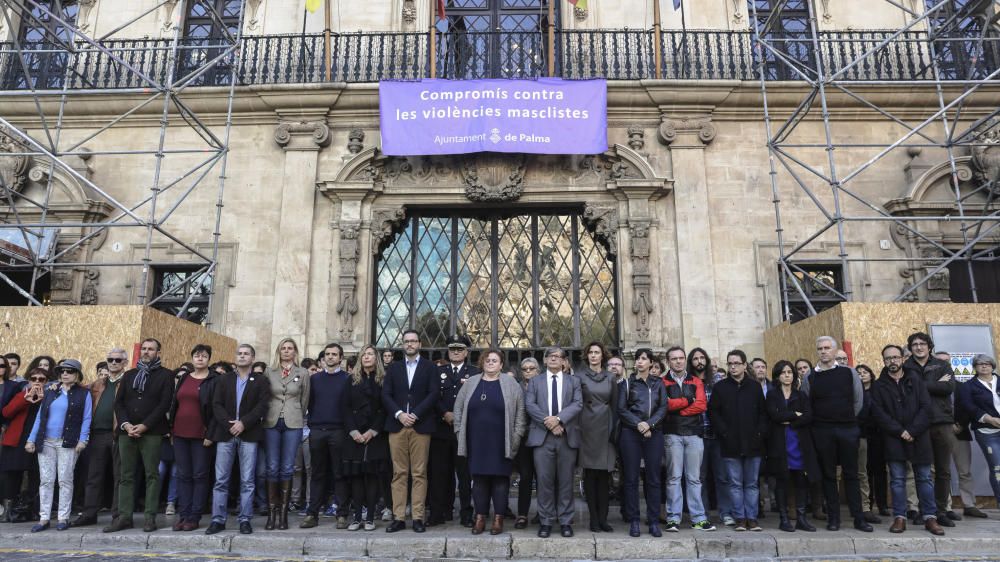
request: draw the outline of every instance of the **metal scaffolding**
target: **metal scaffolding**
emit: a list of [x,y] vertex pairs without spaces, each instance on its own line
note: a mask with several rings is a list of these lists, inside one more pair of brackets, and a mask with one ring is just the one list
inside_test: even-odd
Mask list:
[[[73,12],[69,18],[62,0],[0,0],[0,19],[12,33],[12,47],[0,50],[18,75],[22,87],[0,90],[0,141],[7,150],[0,153],[0,234],[5,256],[0,279],[18,291],[31,306],[43,304],[34,293],[38,280],[65,271],[97,271],[90,268],[128,268],[137,287],[131,304],[151,305],[164,298],[190,292],[177,314],[182,317],[196,293],[187,286],[208,287],[210,308],[218,259],[223,200],[244,9],[235,35],[229,31],[212,2],[201,0],[163,0],[124,23],[99,35],[83,28]],[[120,38],[142,37],[134,28],[148,26],[165,5],[173,17],[163,28],[173,30],[170,44],[142,45],[151,59],[163,54],[167,63],[153,70],[127,61],[127,49],[107,47]],[[221,71],[229,74],[224,124],[211,125],[186,102],[183,94],[207,73]],[[128,193],[115,192],[87,174],[86,160],[128,158],[141,171],[144,179]],[[178,209],[196,193],[213,189],[216,208],[211,238],[193,239],[189,231],[178,226]],[[122,229],[143,231],[142,244],[133,244],[135,258],[114,261],[78,258],[81,249]],[[53,202],[56,177],[68,177],[82,187],[88,208],[97,210],[82,218],[64,216]],[[182,38],[181,21],[193,3],[198,4],[222,31],[221,37],[195,42]],[[82,60],[88,65],[101,65],[103,74],[125,76],[124,82],[138,84],[135,88],[71,87],[95,72],[67,62]],[[184,281],[151,297],[151,270],[160,266],[196,268]],[[128,107],[110,115],[87,112],[88,128],[86,135],[66,134],[67,120],[85,105],[94,108],[113,108],[124,104]],[[142,118],[158,120],[158,137],[113,134]],[[26,21],[46,33],[43,41],[22,42],[15,31]],[[21,287],[7,273],[31,271],[30,287]],[[168,263],[154,260],[154,248],[167,246],[173,258]],[[49,70],[56,65],[61,76],[42,78],[38,74]],[[29,196],[26,186],[29,179],[40,187]],[[30,103],[35,112],[12,110]]]
[[[972,264],[995,261],[1000,243],[1000,212],[995,201],[1000,193],[997,165],[983,165],[983,154],[997,146],[1000,129],[996,100],[1000,84],[997,54],[1000,49],[1000,0],[882,0],[905,14],[906,22],[897,30],[889,32],[847,60],[830,61],[820,44],[818,16],[826,12],[817,0],[749,0],[756,75],[760,77],[777,237],[778,275],[784,320],[792,319],[791,301],[805,305],[808,315],[815,315],[814,290],[842,301],[855,300],[850,265],[868,262],[899,262],[910,279],[894,300],[913,300],[952,264],[964,262],[973,302],[979,302]],[[876,200],[857,184],[872,180],[865,173],[899,164],[901,150],[911,161],[925,152],[947,164],[950,204],[919,213],[902,211],[892,201]],[[851,242],[865,239],[857,233],[875,223],[927,250],[904,257],[875,258],[851,247]],[[876,68],[890,48],[897,52],[919,52],[909,64],[918,80],[875,81],[858,70]],[[866,136],[864,143],[855,141],[851,129],[831,116],[833,103],[884,124],[894,137]],[[774,118],[774,74],[806,82],[807,88],[801,101],[786,117]],[[781,214],[803,210],[782,202],[792,194],[807,197],[818,220],[807,231],[797,230],[790,241]],[[808,264],[833,262],[839,264],[843,281],[838,288],[808,268]],[[949,237],[925,227],[943,224],[956,230]],[[892,107],[884,87],[908,101]],[[797,29],[787,22],[797,16],[806,25]],[[807,130],[806,124],[821,124],[822,134]],[[805,253],[820,251],[821,258],[803,257]],[[933,104],[920,103],[929,96]]]

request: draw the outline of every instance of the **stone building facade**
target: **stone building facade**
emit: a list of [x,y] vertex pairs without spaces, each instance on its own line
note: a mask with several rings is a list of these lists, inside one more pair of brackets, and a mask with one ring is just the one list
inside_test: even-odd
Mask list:
[[[422,308],[447,303],[423,322],[437,333],[475,332],[478,346],[495,343],[529,352],[552,342],[580,348],[590,335],[629,352],[637,347],[702,346],[715,356],[735,347],[762,353],[764,329],[783,320],[776,225],[760,80],[747,76],[752,64],[708,47],[714,34],[746,41],[751,15],[742,0],[701,0],[687,3],[687,32],[706,45],[692,55],[707,69],[721,60],[734,71],[656,79],[651,70],[626,78],[621,67],[634,63],[628,43],[616,55],[573,42],[580,57],[599,56],[615,74],[608,81],[608,152],[596,155],[499,155],[487,153],[440,157],[390,157],[380,153],[378,80],[338,79],[319,82],[300,73],[282,80],[246,78],[235,90],[214,293],[205,321],[214,330],[253,343],[265,358],[280,338],[292,336],[312,355],[330,340],[354,350],[371,341],[392,345],[401,325],[420,320]],[[954,205],[944,150],[912,147],[884,157],[852,184],[858,194],[898,216],[947,215]],[[410,35],[417,53],[395,52],[393,57],[411,60],[415,77],[426,76],[430,0],[389,0],[365,3],[330,0],[333,34],[343,42],[356,33]],[[50,302],[119,304],[155,295],[154,274],[142,281],[141,267],[80,267],[52,278]],[[217,8],[243,10],[243,33],[254,38],[302,34],[322,43],[323,13],[304,13],[304,0],[219,1]],[[560,0],[554,27],[580,33],[631,29],[649,33],[654,24],[652,0],[593,0],[585,11]],[[887,1],[801,2],[823,32],[890,31],[907,21],[904,13]],[[855,300],[889,301],[926,269],[920,261],[851,261],[841,274]],[[152,159],[105,155],[73,158],[76,169],[121,201],[140,201],[151,178]],[[919,258],[939,250],[911,232],[875,221],[846,224],[845,239],[852,257]],[[888,145],[900,135],[901,126],[840,91],[827,96],[834,134],[857,144]],[[94,125],[140,105],[143,93],[71,92],[62,117],[62,143],[86,140]],[[918,122],[938,110],[938,92],[932,84],[897,86],[883,80],[854,90],[898,118]],[[51,220],[82,224],[112,216],[111,208],[87,186],[69,176],[57,178]],[[793,247],[811,234],[823,216],[785,170],[778,170],[784,243]],[[94,150],[157,145],[161,106],[152,103],[83,145]],[[81,0],[74,15],[81,29],[97,37],[158,4],[152,0]],[[215,188],[193,190],[171,216],[195,248],[210,249],[215,225]],[[137,263],[146,247],[145,232],[116,228],[79,248],[78,262]],[[128,38],[167,39],[193,17],[184,2],[170,1],[127,28]],[[224,125],[228,88],[221,84],[186,89],[182,100],[212,128]],[[453,13],[481,6],[483,16],[503,21],[507,4],[525,7],[536,27],[547,27],[546,4],[540,0],[448,0]],[[767,86],[771,119],[787,117],[810,92],[805,82],[775,80]],[[33,98],[5,98],[0,116],[34,135],[43,132]],[[40,195],[47,171],[6,156],[4,168],[25,196]],[[970,98],[960,122],[969,125],[1000,106],[1000,89],[991,87]],[[825,232],[802,256],[840,265],[836,231]],[[958,159],[965,190],[997,155],[965,152]],[[823,145],[824,131],[818,108],[795,128],[802,142]],[[954,224],[919,224],[919,230],[947,248],[962,242]],[[944,275],[915,294],[920,300],[949,300],[948,278]],[[152,261],[167,265],[182,253],[167,239],[151,245]],[[849,169],[865,163],[877,149],[839,151],[837,164]],[[662,28],[672,38],[681,34],[680,15],[662,0]],[[384,49],[349,57],[346,48],[333,56],[346,66],[369,57],[369,66],[383,64]],[[198,137],[180,124],[169,138],[172,147],[198,146]],[[190,167],[196,155],[181,155],[164,161],[164,175]],[[822,146],[802,152],[804,162],[823,169],[828,155]],[[411,272],[408,281],[390,275],[391,252]],[[821,204],[833,205],[820,180],[808,177]],[[15,13],[0,35],[15,36],[19,19]],[[970,195],[966,208],[984,207],[986,194]],[[447,241],[414,239],[403,249],[399,240],[427,234]],[[519,223],[523,240],[502,240]],[[277,59],[260,63],[260,69],[277,72]],[[76,226],[60,233],[68,239],[83,235]],[[848,210],[863,211],[858,200],[843,200]],[[923,0],[901,0],[916,10]],[[176,194],[164,194],[163,205],[171,205]],[[950,97],[962,88],[945,87]]]

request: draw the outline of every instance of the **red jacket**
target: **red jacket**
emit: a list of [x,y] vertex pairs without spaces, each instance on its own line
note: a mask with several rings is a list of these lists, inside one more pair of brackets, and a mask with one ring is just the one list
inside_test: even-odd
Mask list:
[[668,413],[663,423],[664,432],[668,434],[683,435],[702,435],[704,430],[702,415],[707,409],[707,401],[702,381],[698,377],[688,374],[679,386],[668,371],[661,379],[666,389],[668,397]]
[[23,390],[16,392],[2,411],[3,417],[10,421],[2,440],[2,445],[13,447],[23,446],[33,424],[41,402],[34,404],[29,403],[25,398],[25,394]]

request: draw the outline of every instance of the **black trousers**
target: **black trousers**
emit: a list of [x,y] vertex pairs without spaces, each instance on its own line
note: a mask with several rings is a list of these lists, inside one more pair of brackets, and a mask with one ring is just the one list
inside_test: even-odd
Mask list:
[[350,496],[342,496],[338,493],[339,499],[343,505],[353,504],[354,508],[354,521],[362,521],[362,509],[367,507],[367,522],[373,522],[376,516],[376,508],[379,492],[379,483],[380,479],[377,473],[354,475],[344,479]]
[[841,466],[850,513],[853,518],[861,518],[863,513],[858,472],[858,454],[860,431],[857,426],[813,426],[814,441],[823,479],[823,489],[829,521],[840,522],[840,503],[837,479],[837,465]]
[[782,516],[787,517],[788,509],[788,496],[790,489],[794,488],[796,510],[805,513],[809,490],[809,484],[804,472],[800,470],[789,470],[789,479],[775,478],[775,493],[778,510]]
[[584,469],[583,476],[584,493],[586,498],[591,524],[606,525],[608,516],[610,495],[611,475],[609,471],[594,469]]
[[[887,463],[885,456],[883,438],[881,433],[867,437],[869,441],[868,456],[868,466],[871,497],[874,501],[876,507],[881,510],[888,509],[888,486]],[[867,510],[871,506],[862,506]]]
[[663,434],[659,430],[653,431],[650,438],[645,438],[635,430],[630,428],[623,428],[619,442],[623,463],[624,494],[625,504],[625,517],[628,522],[640,521],[638,487],[639,489],[640,465],[644,464],[643,472],[645,477],[643,485],[646,503],[647,518],[651,523],[658,522],[660,506],[660,494],[661,490],[660,473],[661,464],[664,454],[664,443]]
[[345,479],[339,477],[341,466],[341,452],[348,436],[344,429],[320,429],[310,428],[309,443],[312,468],[310,498],[310,515],[317,515],[319,508],[329,499],[331,487],[341,500],[338,509],[337,516],[346,516],[349,512],[349,507],[343,499],[349,496],[349,490]]
[[515,459],[515,464],[520,477],[518,487],[518,498],[517,515],[523,517],[527,517],[530,509],[533,487],[536,481],[535,474],[533,448],[521,445]]
[[510,476],[484,475],[474,475],[472,485],[472,496],[475,514],[488,515],[490,511],[490,504],[492,500],[493,514],[502,516],[507,512],[510,483]]
[[[107,486],[111,485],[113,490],[112,509],[112,517],[118,517],[118,490],[120,479],[120,464],[117,441],[110,431],[98,431],[91,433],[87,448],[90,454],[85,489],[85,497],[83,515],[89,517],[95,517],[103,504]],[[107,477],[109,470],[113,476],[113,481],[109,481]]]
[[428,462],[428,492],[431,517],[439,521],[450,520],[453,516],[453,510],[456,497],[455,489],[457,477],[459,506],[461,517],[471,517],[473,511],[471,491],[472,478],[468,471],[467,458],[457,456],[457,438],[443,438],[433,437],[431,441]]

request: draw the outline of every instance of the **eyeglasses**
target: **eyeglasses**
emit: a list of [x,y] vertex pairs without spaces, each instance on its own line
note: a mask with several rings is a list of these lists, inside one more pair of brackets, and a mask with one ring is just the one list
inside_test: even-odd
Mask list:
[[926,347],[929,345],[925,342],[921,341],[914,341],[911,345],[911,347]]
[[75,374],[77,371],[74,369],[69,369],[63,368],[65,369],[60,369],[58,370],[58,374]]
[[44,383],[49,381],[46,377],[38,376],[36,377],[30,377],[29,381],[32,382],[39,382]]
[[125,359],[123,358],[109,357],[105,360],[109,363],[120,363],[125,361]]

